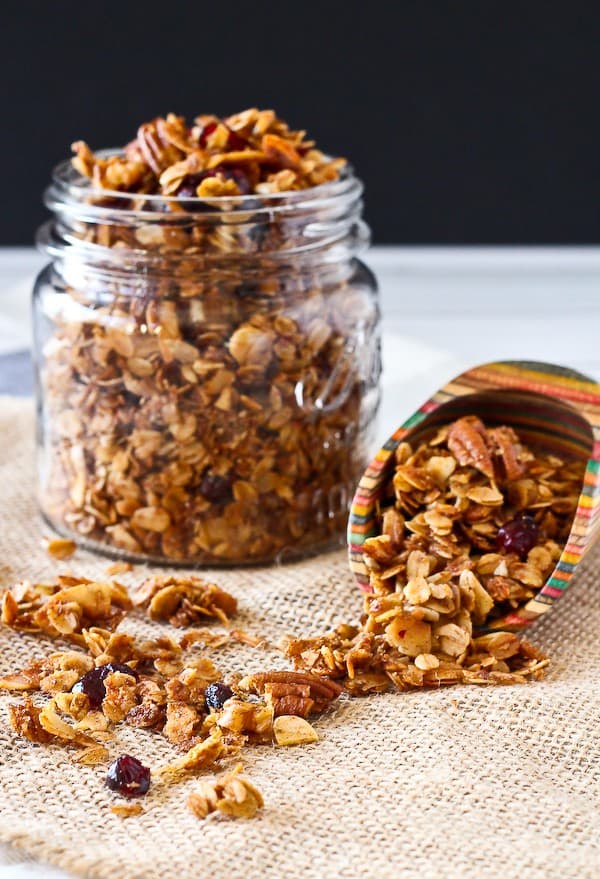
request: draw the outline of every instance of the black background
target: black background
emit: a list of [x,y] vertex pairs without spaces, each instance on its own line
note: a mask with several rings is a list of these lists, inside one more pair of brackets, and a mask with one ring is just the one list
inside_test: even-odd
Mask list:
[[367,214],[377,243],[597,243],[599,226],[600,3],[418,1],[414,2],[303,0],[271,2],[227,0],[207,2],[34,2],[5,0],[0,7],[0,84],[4,91],[0,153],[4,210],[0,211],[0,244],[28,244],[44,214],[40,198],[52,165],[67,155],[70,142],[82,137],[94,148],[121,144],[132,137],[139,123],[170,110],[191,116],[202,112],[231,113],[252,105],[274,108],[295,127],[305,127],[326,151],[349,156],[367,186]]

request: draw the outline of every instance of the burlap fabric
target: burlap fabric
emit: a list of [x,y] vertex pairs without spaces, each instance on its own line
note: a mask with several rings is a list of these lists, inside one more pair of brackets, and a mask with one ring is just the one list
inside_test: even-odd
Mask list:
[[[51,862],[79,876],[137,879],[216,877],[331,879],[385,877],[525,877],[535,879],[598,877],[600,825],[598,739],[600,656],[600,591],[598,587],[599,552],[589,558],[565,598],[536,626],[531,638],[554,658],[547,681],[519,687],[499,688],[464,687],[343,701],[316,723],[322,739],[314,745],[291,749],[249,748],[245,760],[248,773],[264,794],[266,810],[249,822],[215,819],[200,822],[187,811],[185,800],[195,781],[169,786],[156,784],[144,803],[146,814],[125,821],[109,813],[112,795],[102,786],[105,767],[86,768],[72,764],[68,749],[37,747],[17,738],[7,725],[5,695],[0,706],[1,769],[0,839],[18,846],[33,858]],[[316,633],[357,613],[360,601],[341,551],[288,567],[217,571],[215,579],[238,597],[241,609],[240,626],[274,640],[285,632]],[[39,546],[43,527],[34,508],[32,404],[4,399],[0,401],[0,562],[13,568],[3,579],[50,577],[59,568],[101,578],[108,561],[80,551],[68,563],[53,562]],[[159,735],[120,727],[110,753],[131,752],[155,767],[174,753]],[[51,648],[47,642],[0,629],[2,673]],[[224,670],[284,667],[279,655],[235,646],[221,650],[214,659]],[[140,619],[126,620],[126,629],[146,632],[151,626]],[[133,585],[146,571],[138,569],[120,579]]]

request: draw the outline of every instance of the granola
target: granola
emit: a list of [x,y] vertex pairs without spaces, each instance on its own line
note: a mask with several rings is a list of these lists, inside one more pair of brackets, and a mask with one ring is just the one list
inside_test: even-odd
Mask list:
[[509,426],[487,427],[475,416],[466,416],[443,428],[415,448],[405,441],[396,450],[395,470],[383,494],[379,514],[379,535],[366,540],[362,549],[369,569],[371,594],[366,595],[360,625],[343,624],[334,631],[316,638],[285,638],[280,646],[297,668],[341,683],[352,695],[463,683],[479,685],[517,683],[539,678],[549,661],[533,646],[508,631],[485,631],[533,597],[553,570],[571,526],[583,478],[583,464],[529,449]]
[[58,560],[65,560],[70,558],[76,550],[76,544],[72,540],[61,538],[45,538],[44,543],[46,550],[50,556]]
[[344,158],[331,159],[315,148],[314,141],[307,139],[305,131],[294,131],[271,110],[252,108],[225,118],[209,115],[198,116],[190,127],[184,118],[171,113],[165,118],[159,117],[140,126],[135,137],[120,154],[109,156],[94,154],[84,141],[73,143],[74,167],[98,188],[123,192],[206,198],[246,195],[252,193],[265,194],[304,189],[336,180],[346,163]]
[[110,810],[112,813],[122,818],[134,817],[144,813],[143,807],[138,803],[128,803],[124,804],[115,804],[111,805]]
[[[99,584],[82,578],[60,576],[54,584],[20,585],[8,593],[17,602],[17,612],[4,621],[13,627],[73,640],[85,650],[65,649],[31,660],[22,670],[0,677],[0,689],[22,695],[22,703],[9,705],[9,718],[14,731],[33,742],[78,748],[76,761],[90,766],[109,758],[104,744],[117,723],[158,732],[182,751],[182,756],[157,771],[168,776],[207,770],[240,753],[245,745],[278,741],[286,734],[275,722],[280,715],[304,715],[323,711],[341,694],[341,686],[314,675],[275,671],[252,675],[230,685],[223,683],[223,676],[206,653],[189,650],[195,645],[216,646],[205,630],[191,629],[178,642],[168,636],[146,639],[96,625],[81,628],[82,622],[110,621],[116,627],[131,603],[124,587],[112,583],[122,614],[111,614],[104,606],[96,619],[89,609],[97,597]],[[236,611],[236,599],[215,585],[190,574],[185,577],[158,576],[146,579],[137,592],[138,604],[149,607],[165,588],[176,592],[168,615],[176,614],[175,624],[181,624],[183,611],[193,620],[195,614],[219,616]],[[41,626],[47,604],[58,600],[79,623],[77,631]],[[257,640],[238,631],[234,640],[256,646]],[[72,591],[76,587],[83,589],[75,603]]]
[[[541,678],[549,660],[530,643],[501,628],[505,617],[536,594],[553,569],[570,530],[582,479],[582,465],[527,446],[508,426],[487,427],[476,417],[467,415],[414,446],[402,442],[396,452],[394,471],[382,494],[378,514],[379,534],[365,541],[364,552],[370,574],[370,587],[358,625],[345,623],[321,637],[284,639],[281,648],[297,671],[275,669],[232,678],[227,684],[208,654],[191,648],[215,649],[232,640],[258,647],[261,641],[239,630],[215,634],[204,628],[190,628],[178,641],[168,636],[144,639],[115,630],[132,605],[125,586],[62,575],[50,584],[21,583],[3,595],[3,622],[15,629],[74,641],[79,649],[61,650],[33,660],[24,668],[0,678],[0,688],[21,695],[22,702],[8,706],[10,722],[17,734],[35,743],[76,748],[76,761],[90,766],[109,758],[105,743],[117,723],[152,730],[180,749],[181,755],[155,771],[164,780],[215,770],[253,744],[274,744],[284,747],[317,742],[319,735],[306,718],[329,708],[344,690],[353,696],[464,683],[483,686],[523,683]],[[148,577],[135,592],[135,605],[147,609],[150,617],[184,626],[212,617],[224,622],[238,609],[234,596],[195,575]],[[193,813],[202,818],[215,811],[250,818],[262,807],[262,796],[236,769],[227,775],[202,782],[188,802]]]
[[352,256],[366,234],[359,223],[360,185],[340,160],[326,158],[302,132],[293,131],[271,111],[251,109],[222,120],[202,115],[192,127],[173,115],[144,124],[121,156],[94,155],[85,144],[76,144],[75,168],[85,177],[72,180],[59,193],[68,203],[59,221],[69,227],[58,298],[40,330],[43,353],[40,372],[45,431],[40,498],[43,511],[59,530],[134,557],[219,563],[270,560],[284,553],[300,554],[342,539],[352,490],[364,466],[373,418],[378,402],[379,348],[373,278]]
[[168,620],[173,626],[186,627],[211,617],[215,617],[225,624],[237,612],[237,600],[213,583],[209,583],[197,576],[165,576],[155,575],[146,579],[137,589],[134,598],[134,605],[146,608],[151,619],[160,620]]
[[132,605],[126,588],[115,581],[98,582],[61,574],[52,584],[32,584],[24,582],[2,593],[2,622],[10,627],[29,632],[42,632],[52,637],[62,637],[80,644],[84,642],[84,630],[96,625],[113,631]]
[[274,734],[277,744],[281,747],[286,747],[312,743],[318,741],[319,737],[315,729],[302,717],[295,715],[279,715],[274,722]]
[[264,805],[263,797],[260,792],[245,776],[241,775],[242,765],[238,764],[232,771],[214,779],[200,782],[195,792],[188,797],[188,807],[196,817],[203,819],[213,812],[219,812],[224,815],[236,818],[252,818]]

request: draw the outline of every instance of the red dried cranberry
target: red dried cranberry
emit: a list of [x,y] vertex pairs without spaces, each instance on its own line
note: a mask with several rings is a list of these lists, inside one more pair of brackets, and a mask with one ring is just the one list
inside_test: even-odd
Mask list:
[[227,148],[230,150],[235,150],[237,151],[245,149],[248,145],[246,140],[245,140],[234,131],[230,130],[230,131],[227,143]]
[[525,560],[530,550],[538,543],[539,537],[539,527],[535,519],[529,515],[523,514],[506,523],[499,528],[497,536],[497,545],[499,549],[517,554],[523,560]]
[[216,504],[225,504],[230,502],[232,498],[231,484],[229,478],[207,471],[203,477],[200,486],[200,492],[206,500]]
[[106,784],[110,789],[128,797],[140,796],[148,791],[150,784],[150,769],[146,767],[136,758],[129,755],[122,755],[112,763],[108,770],[106,778]]
[[199,136],[199,145],[204,148],[207,144],[207,140],[210,135],[214,132],[218,124],[215,120],[207,123],[203,128]]
[[114,672],[119,672],[133,676],[137,681],[138,677],[137,672],[128,665],[120,663],[109,663],[104,665],[97,667],[84,674],[81,679],[74,684],[71,692],[78,693],[83,693],[88,696],[92,708],[99,708],[106,694],[106,690],[103,682],[107,675]]
[[209,137],[216,129],[218,124],[223,125],[229,132],[225,147],[228,150],[242,150],[247,147],[247,142],[239,135],[230,129],[223,121],[219,122],[211,121],[206,124],[200,133],[198,141],[200,146],[205,148]]
[[205,695],[205,703],[206,709],[208,712],[211,708],[219,710],[222,709],[225,702],[234,695],[232,689],[224,683],[217,682],[211,684],[206,688]]

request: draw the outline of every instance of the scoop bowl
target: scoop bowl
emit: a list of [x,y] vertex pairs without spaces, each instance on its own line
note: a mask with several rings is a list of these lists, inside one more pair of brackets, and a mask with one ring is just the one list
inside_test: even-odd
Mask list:
[[362,549],[365,540],[376,535],[378,502],[394,468],[394,452],[401,442],[420,442],[429,438],[439,427],[465,415],[475,414],[490,426],[504,424],[511,426],[528,445],[570,459],[586,461],[585,473],[571,530],[555,567],[539,592],[523,606],[495,621],[493,627],[516,631],[529,625],[549,609],[566,590],[582,558],[600,534],[600,384],[569,368],[540,362],[505,361],[485,364],[466,371],[442,387],[390,437],[366,469],[358,485],[351,507],[348,528],[349,565],[362,591],[370,592],[368,571]]

